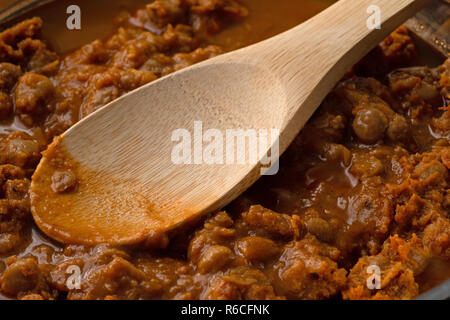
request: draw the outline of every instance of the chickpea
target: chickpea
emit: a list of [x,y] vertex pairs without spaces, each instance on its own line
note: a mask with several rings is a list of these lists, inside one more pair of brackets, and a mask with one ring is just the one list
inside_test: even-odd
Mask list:
[[383,138],[389,122],[385,114],[381,111],[372,107],[368,107],[360,110],[357,114],[353,122],[353,128],[355,133],[360,140],[365,143],[370,144],[374,143],[379,140]]

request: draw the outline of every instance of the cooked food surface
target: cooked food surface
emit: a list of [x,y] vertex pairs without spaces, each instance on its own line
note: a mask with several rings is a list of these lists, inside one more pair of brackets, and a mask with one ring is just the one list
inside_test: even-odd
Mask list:
[[[2,189],[0,203],[0,292],[4,297],[23,299],[395,299],[410,299],[450,277],[450,109],[450,60],[435,68],[408,66],[418,53],[405,28],[398,29],[349,72],[328,96],[280,161],[281,169],[278,175],[264,178],[225,209],[193,225],[185,226],[168,234],[152,234],[141,246],[115,247],[106,244],[93,247],[58,244],[42,235],[31,218],[29,196],[30,179],[43,152],[51,140],[85,116],[125,93],[162,76],[234,48],[237,44],[221,47],[213,43],[228,27],[245,23],[251,13],[245,5],[235,0],[156,0],[132,13],[122,13],[116,21],[115,31],[108,38],[93,41],[66,55],[58,55],[39,37],[43,21],[33,17],[0,33],[0,173]],[[50,176],[52,192],[69,194],[79,187],[75,173],[65,167]],[[368,268],[380,268],[380,289],[368,289]]]

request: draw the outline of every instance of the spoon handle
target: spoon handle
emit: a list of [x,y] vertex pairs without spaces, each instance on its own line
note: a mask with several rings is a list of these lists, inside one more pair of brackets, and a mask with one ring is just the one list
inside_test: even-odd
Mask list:
[[[276,74],[286,91],[287,102],[286,119],[286,128],[281,128],[280,145],[282,151],[298,133],[299,128],[303,126],[326,95],[348,70],[391,32],[422,8],[430,0],[340,0],[331,7],[304,23],[284,33],[255,45],[242,50],[236,56],[238,62],[266,67]],[[380,24],[376,29],[377,14]]]
[[298,69],[297,65],[305,65],[305,59],[313,64],[309,66],[311,70],[304,70],[317,74],[322,70],[327,70],[336,65],[351,64],[343,68],[344,72],[382,40],[397,27],[421,9],[430,0],[340,0],[335,4],[306,22],[292,29],[277,36],[262,42],[253,48],[260,53],[255,55],[255,60],[262,60],[281,73],[287,75],[287,81],[296,76],[304,78],[305,74]]

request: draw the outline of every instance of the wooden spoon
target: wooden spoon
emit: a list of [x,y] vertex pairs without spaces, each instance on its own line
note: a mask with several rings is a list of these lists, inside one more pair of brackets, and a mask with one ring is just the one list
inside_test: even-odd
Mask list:
[[[285,150],[328,93],[347,70],[395,28],[422,7],[427,0],[340,0],[336,4],[298,27],[263,42],[196,65],[165,77],[125,95],[82,120],[53,142],[45,153],[32,179],[30,196],[32,214],[37,224],[47,235],[62,242],[91,245],[99,243],[130,244],[145,241],[158,241],[159,235],[199,216],[219,209],[237,197],[261,176],[261,163],[229,164],[210,164],[200,161],[202,153],[198,152],[201,138],[191,143],[197,147],[195,164],[174,164],[172,154],[178,142],[172,141],[173,135],[183,128],[193,134],[195,121],[202,121],[203,131],[214,129],[225,136],[226,130],[247,129],[269,131],[273,128],[280,130],[279,140],[261,148],[258,160],[271,148],[274,155],[278,144],[280,154]],[[382,29],[369,29],[366,22],[369,18],[368,7],[374,4],[381,9]],[[258,148],[252,144],[245,155]],[[205,149],[210,143],[203,142]]]

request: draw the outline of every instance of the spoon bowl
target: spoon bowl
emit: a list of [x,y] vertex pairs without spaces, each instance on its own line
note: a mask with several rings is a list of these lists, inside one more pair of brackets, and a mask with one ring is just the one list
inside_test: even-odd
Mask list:
[[[237,158],[227,164],[226,146],[221,151],[222,155],[213,163],[204,158],[200,150],[200,162],[194,149],[182,163],[172,155],[177,145],[188,144],[188,150],[193,149],[195,143],[203,144],[203,136],[213,129],[226,141],[226,130],[252,130],[257,133],[268,128],[280,128],[288,119],[286,114],[272,112],[272,108],[282,111],[285,104],[286,95],[283,87],[275,76],[266,70],[250,65],[236,65],[217,61],[215,65],[205,64],[196,66],[189,71],[157,81],[146,88],[123,97],[72,127],[60,138],[55,140],[44,154],[33,178],[31,193],[33,212],[52,212],[52,218],[47,221],[47,215],[35,214],[35,220],[39,227],[52,237],[62,242],[73,242],[73,234],[85,244],[108,242],[117,243],[132,243],[141,241],[155,230],[166,230],[185,221],[187,216],[193,217],[198,213],[207,212],[222,207],[242,192],[241,188],[233,189],[243,180],[249,184],[260,176],[260,162],[236,164]],[[63,172],[71,170],[79,180],[75,192],[55,193],[52,189],[52,177],[55,171]],[[173,141],[180,129],[189,135],[183,140]],[[216,89],[227,86],[227,90],[218,93]],[[202,149],[212,143],[205,143]],[[269,145],[271,139],[265,139]],[[218,171],[222,175],[217,179]],[[246,150],[246,157],[251,151]],[[74,211],[79,212],[73,217]]]

